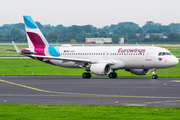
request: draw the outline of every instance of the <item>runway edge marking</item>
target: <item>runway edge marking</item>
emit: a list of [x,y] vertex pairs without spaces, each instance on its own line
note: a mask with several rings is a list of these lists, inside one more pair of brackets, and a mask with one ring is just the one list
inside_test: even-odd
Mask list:
[[120,97],[124,98],[122,97],[127,98],[147,98],[145,99],[150,98],[156,98],[157,100],[157,98],[161,99],[159,98],[164,99],[180,99],[180,97],[165,97],[151,96],[133,96],[119,95],[110,95],[96,94],[92,94],[80,93],[76,93],[62,92],[49,91],[36,88],[28,86],[15,83],[0,79],[0,81],[6,83],[22,87],[30,89],[37,91],[48,93],[64,94],[73,95],[87,96],[96,97]]

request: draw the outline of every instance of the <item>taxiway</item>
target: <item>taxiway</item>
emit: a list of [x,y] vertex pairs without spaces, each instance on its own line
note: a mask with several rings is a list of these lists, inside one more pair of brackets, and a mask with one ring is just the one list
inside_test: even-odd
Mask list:
[[[75,104],[86,105],[123,105],[142,106],[165,107],[180,107],[180,78],[159,78],[156,80],[146,77],[119,77],[116,79],[111,79],[104,77],[93,77],[90,79],[83,79],[80,77],[71,77],[37,76],[0,76],[0,104],[5,104],[3,100],[7,100],[7,104],[72,104],[77,105]],[[118,101],[118,104],[115,104],[115,101]]]

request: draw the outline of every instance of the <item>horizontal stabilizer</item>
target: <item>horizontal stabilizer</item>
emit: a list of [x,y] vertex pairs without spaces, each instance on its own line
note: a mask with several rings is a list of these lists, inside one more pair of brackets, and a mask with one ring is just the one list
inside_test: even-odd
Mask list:
[[17,53],[20,54],[21,54],[21,52],[14,42],[13,40],[12,42],[15,48]]

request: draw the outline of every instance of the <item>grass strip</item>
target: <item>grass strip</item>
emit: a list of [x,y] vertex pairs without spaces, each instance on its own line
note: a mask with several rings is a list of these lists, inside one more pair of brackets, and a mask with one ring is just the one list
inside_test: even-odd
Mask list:
[[0,119],[5,120],[10,120],[8,119],[15,120],[22,120],[20,119],[27,120],[42,120],[40,119],[47,120],[65,119],[78,120],[86,120],[90,119],[103,120],[121,119],[126,120],[135,119],[140,120],[138,119],[149,120],[153,120],[151,119],[158,120],[167,120],[165,119],[179,120],[180,116],[180,108],[171,108],[165,107],[167,108],[148,107],[144,107],[126,106],[97,106],[77,105],[35,105],[7,104],[1,104],[0,107]]
[[[65,68],[48,64],[41,62],[37,60],[29,59],[0,59],[0,76],[39,76],[82,76],[82,73],[86,71],[85,70],[80,68]],[[159,77],[180,77],[180,64],[177,65],[171,68],[162,69],[158,69],[156,72]],[[138,75],[131,74],[131,73],[124,70],[118,70],[116,71],[119,77],[141,77]],[[151,71],[148,75],[142,76],[143,77],[151,77],[152,75]],[[92,75],[95,76],[97,75]]]

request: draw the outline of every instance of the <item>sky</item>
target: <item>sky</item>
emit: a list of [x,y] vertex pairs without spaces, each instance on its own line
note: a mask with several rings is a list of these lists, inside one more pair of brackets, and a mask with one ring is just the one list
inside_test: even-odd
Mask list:
[[65,26],[78,25],[87,25],[89,24],[99,28],[109,25],[114,24],[121,22],[133,22],[138,24],[142,27],[148,21],[152,21],[156,23],[160,23],[164,25],[167,25],[171,23],[180,23],[180,0],[1,0],[0,9],[0,27],[4,24],[23,23],[23,15],[31,15],[34,20],[39,22],[44,25],[50,24],[55,26],[61,24]]

